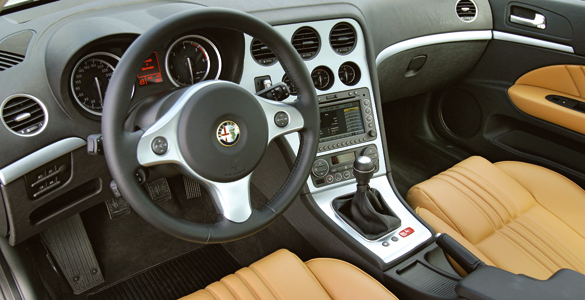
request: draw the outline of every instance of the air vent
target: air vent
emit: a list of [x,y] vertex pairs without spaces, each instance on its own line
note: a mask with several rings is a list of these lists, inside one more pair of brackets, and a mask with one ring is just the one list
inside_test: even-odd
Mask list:
[[318,33],[313,28],[309,27],[301,27],[293,34],[292,41],[293,46],[304,60],[309,60],[315,56],[316,56],[319,51],[320,47],[320,41]]
[[40,133],[45,127],[47,123],[48,117],[46,109],[41,101],[29,95],[13,95],[4,101],[1,108],[2,121],[5,126],[15,134],[23,136],[31,136]]
[[477,12],[477,8],[474,2],[470,0],[459,0],[456,5],[456,12],[458,16],[462,21],[467,22],[471,22],[476,19]]
[[251,51],[252,55],[256,62],[257,62],[262,65],[267,66],[274,64],[277,60],[275,55],[274,54],[264,43],[257,39],[254,39],[252,42]]
[[20,63],[24,60],[24,56],[18,54],[2,51],[0,51],[0,71],[3,71],[8,69],[19,64]]
[[344,55],[352,52],[355,47],[356,43],[356,34],[355,30],[351,24],[343,22],[335,25],[331,31],[329,39],[332,47],[336,53]]

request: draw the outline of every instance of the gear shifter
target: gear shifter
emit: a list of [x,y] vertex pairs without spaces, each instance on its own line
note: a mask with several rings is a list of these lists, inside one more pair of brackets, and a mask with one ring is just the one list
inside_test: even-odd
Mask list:
[[374,161],[370,157],[364,156],[360,156],[355,161],[353,166],[354,175],[357,182],[357,190],[355,194],[350,196],[333,199],[333,208],[339,215],[343,219],[355,230],[364,237],[370,240],[376,240],[396,229],[400,227],[401,221],[390,208],[383,199],[381,194],[376,190],[370,188],[369,183],[375,171],[376,166]]

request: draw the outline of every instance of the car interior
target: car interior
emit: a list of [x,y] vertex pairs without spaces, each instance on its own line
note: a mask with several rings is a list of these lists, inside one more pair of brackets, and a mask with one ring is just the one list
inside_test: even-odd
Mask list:
[[282,0],[278,1],[182,0],[0,0],[0,299],[23,300],[246,299],[580,299],[585,293],[585,38],[584,0]]

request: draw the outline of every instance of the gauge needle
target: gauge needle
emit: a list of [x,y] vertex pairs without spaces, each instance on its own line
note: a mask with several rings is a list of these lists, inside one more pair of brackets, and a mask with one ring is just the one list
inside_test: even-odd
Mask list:
[[189,57],[187,57],[187,60],[189,68],[191,79],[191,84],[195,83],[194,82],[194,78],[192,65],[191,61]]
[[94,77],[94,78],[100,99],[100,103],[103,107],[103,98],[100,87],[99,81],[97,77]]

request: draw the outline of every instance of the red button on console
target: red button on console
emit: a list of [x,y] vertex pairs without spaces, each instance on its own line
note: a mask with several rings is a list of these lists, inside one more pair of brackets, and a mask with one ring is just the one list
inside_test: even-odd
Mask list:
[[413,233],[414,233],[414,229],[413,229],[410,227],[407,228],[399,232],[399,235],[402,237],[406,237]]

